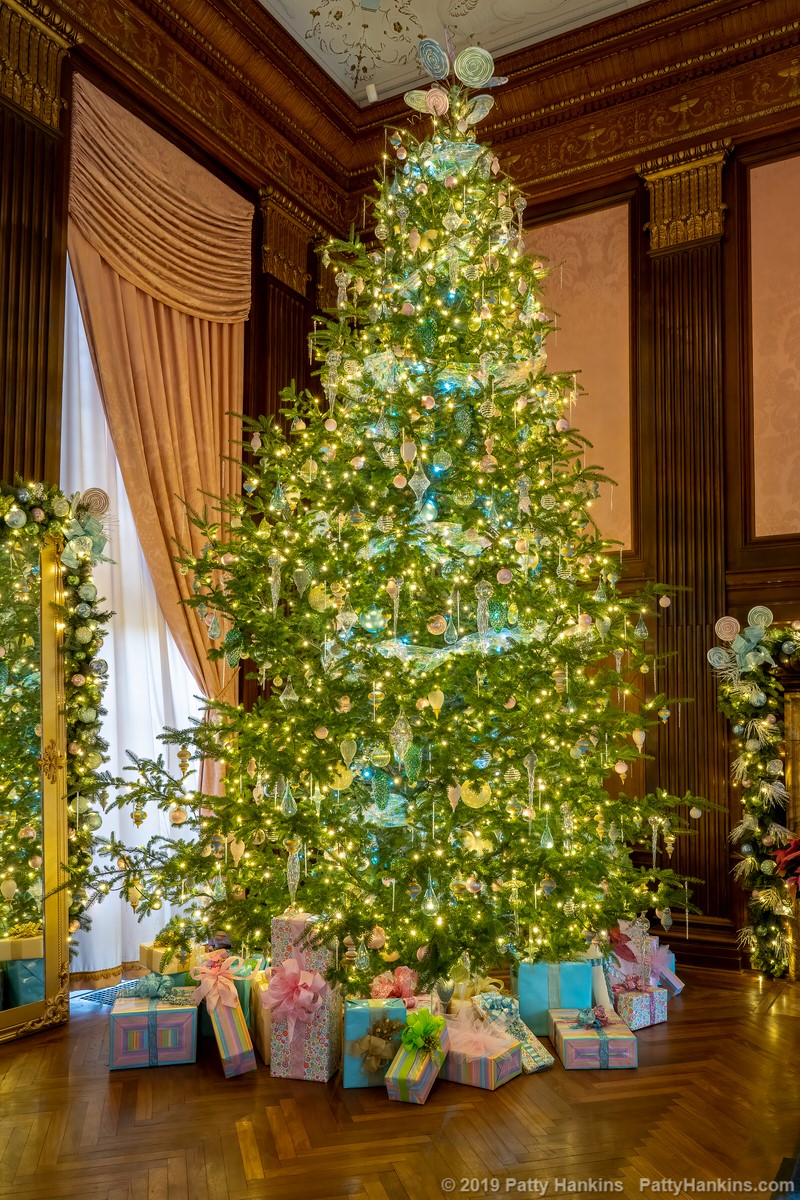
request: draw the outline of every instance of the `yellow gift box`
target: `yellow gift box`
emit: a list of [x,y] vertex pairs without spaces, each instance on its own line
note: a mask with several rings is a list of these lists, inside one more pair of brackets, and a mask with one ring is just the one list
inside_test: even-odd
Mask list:
[[6,938],[0,939],[0,961],[7,961],[27,959],[41,959],[43,955],[43,935],[20,938]]
[[251,979],[249,1026],[252,1040],[254,1045],[265,1065],[270,1065],[271,1011],[263,1002],[262,995],[267,992],[269,985],[269,971],[263,971],[255,978]]
[[195,947],[188,956],[175,952],[166,965],[166,970],[161,966],[170,952],[167,947],[163,947],[153,943],[139,945],[139,963],[151,972],[171,975],[186,972],[199,965],[202,948]]

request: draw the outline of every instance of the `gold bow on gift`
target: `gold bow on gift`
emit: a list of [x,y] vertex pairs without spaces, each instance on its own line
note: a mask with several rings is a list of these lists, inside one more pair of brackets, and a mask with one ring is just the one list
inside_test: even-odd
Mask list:
[[497,993],[503,993],[504,985],[501,980],[485,977],[478,974],[473,975],[459,963],[452,968],[451,977],[455,985],[454,990],[454,998],[461,1000],[466,1000],[478,995],[492,992]]
[[366,1034],[351,1045],[351,1053],[362,1058],[362,1069],[368,1074],[372,1074],[391,1062],[396,1052],[392,1040],[402,1028],[402,1021],[384,1018],[373,1023]]

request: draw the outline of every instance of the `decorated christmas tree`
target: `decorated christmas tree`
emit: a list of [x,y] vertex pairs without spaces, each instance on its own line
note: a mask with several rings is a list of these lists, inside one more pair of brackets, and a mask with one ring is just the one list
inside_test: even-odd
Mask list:
[[620,556],[592,522],[592,503],[604,475],[586,462],[587,443],[569,424],[576,376],[548,374],[545,342],[554,325],[542,302],[542,271],[523,250],[525,199],[474,130],[493,104],[493,60],[473,46],[452,59],[435,42],[425,41],[419,57],[434,86],[407,94],[415,129],[392,131],[365,234],[330,243],[322,256],[338,287],[336,308],[313,333],[321,394],[283,392],[283,422],[265,418],[247,427],[244,493],[195,518],[207,541],[201,556],[182,559],[194,580],[193,606],[208,628],[211,655],[257,673],[262,691],[252,708],[214,702],[200,726],[165,736],[222,767],[218,795],[195,790],[156,761],[136,761],[134,782],[119,796],[145,820],[149,804],[171,809],[176,838],[153,837],[142,851],[112,844],[103,886],[118,886],[144,913],[168,901],[181,907],[166,933],[177,947],[221,930],[251,950],[267,942],[270,919],[290,903],[318,916],[316,931],[342,947],[338,969],[358,983],[393,961],[419,966],[424,979],[446,976],[464,952],[485,968],[516,954],[562,960],[627,916],[655,907],[668,925],[670,905],[684,902],[684,884],[662,860],[686,826],[680,801],[661,792],[637,798],[626,775],[669,710],[654,684],[653,627],[665,589],[653,586],[636,596],[620,590]]

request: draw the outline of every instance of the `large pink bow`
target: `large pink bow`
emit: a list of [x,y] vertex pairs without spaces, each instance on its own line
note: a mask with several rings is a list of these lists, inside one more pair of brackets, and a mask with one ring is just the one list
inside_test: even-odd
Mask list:
[[190,970],[190,976],[199,982],[191,997],[193,1003],[198,1004],[205,998],[208,1013],[214,1012],[218,1004],[234,1008],[240,1001],[233,981],[237,973],[241,974],[242,960],[237,957],[225,957],[221,954],[215,953],[206,956],[200,965]]
[[508,1049],[516,1041],[499,1024],[489,1019],[481,1019],[474,1008],[468,1004],[460,1007],[457,1013],[447,1017],[447,1027],[449,1035],[451,1052],[458,1052],[470,1057],[490,1057]]
[[273,1011],[273,1019],[277,1021],[287,1020],[289,1039],[293,1039],[296,1022],[308,1023],[313,1019],[322,1003],[328,987],[327,982],[319,973],[303,970],[296,959],[290,958],[273,971],[267,992],[261,993],[261,1002]]
[[625,976],[621,983],[612,984],[612,990],[615,996],[619,996],[626,991],[651,991],[650,984],[646,984],[641,976],[634,976],[631,973],[630,976]]
[[656,983],[660,980],[665,971],[670,968],[668,960],[670,955],[669,946],[665,945],[659,945],[653,952],[650,959],[650,976],[651,982]]
[[[370,987],[371,997],[376,999],[399,998],[406,1001],[413,1000],[414,989],[417,985],[418,979],[417,973],[408,967],[400,966],[395,969],[393,974],[388,970],[372,980]],[[414,1007],[410,1003],[409,1007]]]

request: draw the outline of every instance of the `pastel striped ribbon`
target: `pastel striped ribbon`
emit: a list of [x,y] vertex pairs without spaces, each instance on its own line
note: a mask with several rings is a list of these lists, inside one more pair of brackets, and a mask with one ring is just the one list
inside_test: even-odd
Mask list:
[[151,998],[148,1002],[148,1066],[153,1067],[158,1067],[157,1025],[158,1009],[158,998]]
[[561,976],[559,963],[547,962],[548,1009],[559,1009],[562,1007],[561,1002]]

